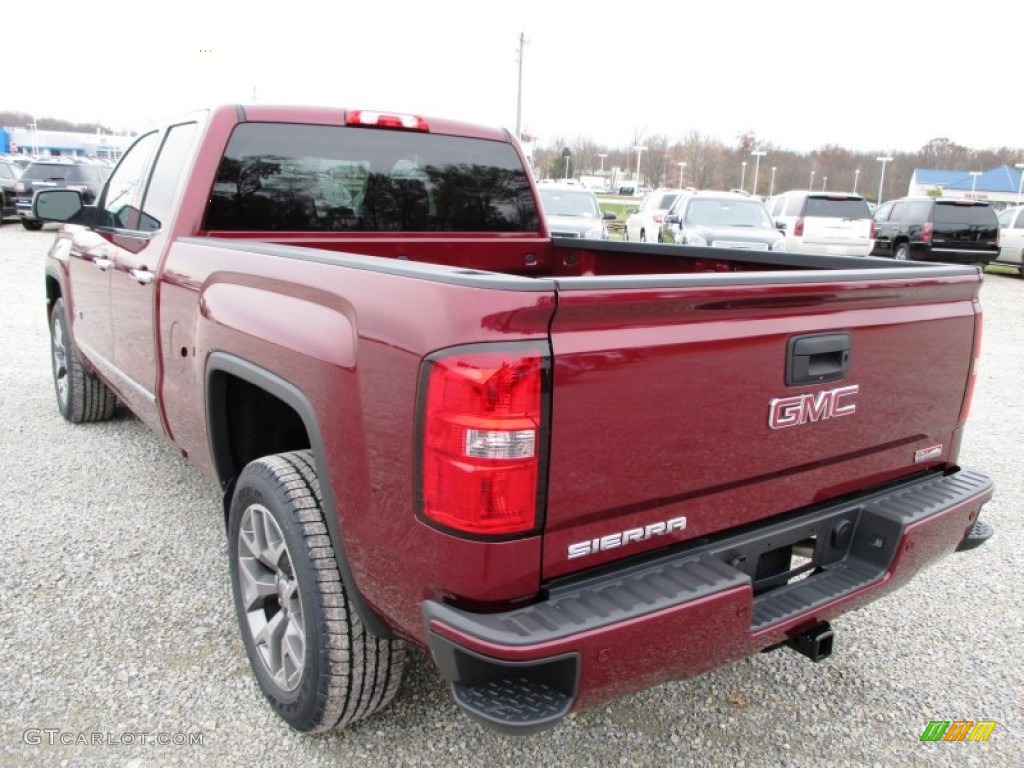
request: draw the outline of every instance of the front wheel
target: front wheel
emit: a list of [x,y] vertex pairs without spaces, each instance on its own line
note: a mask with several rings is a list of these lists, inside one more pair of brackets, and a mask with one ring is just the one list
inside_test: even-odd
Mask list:
[[910,252],[910,248],[908,243],[900,243],[896,248],[894,252],[894,260],[905,261],[912,260]]
[[321,732],[366,718],[386,706],[397,692],[403,671],[405,648],[403,641],[377,638],[369,633],[347,597],[326,525],[320,488],[310,450],[271,455],[249,463],[239,477],[229,511],[229,540],[231,579],[238,621],[249,662],[262,691],[274,710],[297,731]]
[[116,395],[96,376],[85,371],[70,338],[63,299],[58,299],[53,306],[50,319],[52,372],[59,411],[66,420],[73,423],[106,421],[112,416],[116,403]]
[[24,218],[20,220],[22,224],[25,229],[31,231],[37,231],[41,230],[43,226],[43,222],[38,220],[30,219],[24,219]]

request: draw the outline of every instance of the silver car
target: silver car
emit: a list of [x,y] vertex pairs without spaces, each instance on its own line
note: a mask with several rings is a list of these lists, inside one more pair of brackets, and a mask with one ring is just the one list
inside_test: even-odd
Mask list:
[[602,213],[594,193],[585,187],[551,183],[541,183],[538,187],[546,221],[551,237],[562,237],[596,239],[608,239],[608,234],[604,220],[613,220],[617,217],[612,212]]
[[786,237],[776,229],[764,205],[759,199],[736,193],[722,192],[696,192],[679,198],[663,221],[658,241],[665,243],[752,250],[787,251]]

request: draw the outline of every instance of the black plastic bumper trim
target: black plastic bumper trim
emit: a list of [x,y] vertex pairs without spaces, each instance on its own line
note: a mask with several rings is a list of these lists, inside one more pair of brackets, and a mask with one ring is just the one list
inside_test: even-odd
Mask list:
[[991,498],[993,482],[981,472],[963,469],[952,472],[919,477],[853,500],[827,505],[783,522],[763,526],[697,548],[668,554],[655,560],[558,586],[542,601],[507,612],[477,615],[436,601],[424,601],[421,612],[428,629],[434,620],[488,644],[513,648],[548,643],[691,602],[729,589],[753,584],[760,554],[813,539],[815,572],[811,576],[755,596],[751,630],[755,632],[835,600],[880,579],[890,567],[907,527],[953,506],[973,500],[979,507]]

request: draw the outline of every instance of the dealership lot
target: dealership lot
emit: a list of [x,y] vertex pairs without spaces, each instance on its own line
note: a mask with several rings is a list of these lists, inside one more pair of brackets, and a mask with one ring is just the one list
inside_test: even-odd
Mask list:
[[[553,730],[518,740],[479,728],[458,711],[431,665],[414,656],[395,704],[379,716],[338,734],[314,739],[291,732],[262,701],[238,638],[230,592],[222,518],[215,486],[127,412],[104,424],[72,427],[57,414],[50,375],[42,270],[52,231],[28,232],[10,222],[0,228],[0,259],[7,269],[0,285],[2,459],[0,581],[4,602],[0,634],[0,764],[146,765],[582,765],[1018,765],[1024,750],[1021,709],[1024,673],[1014,641],[1024,631],[1024,609],[1016,544],[1022,538],[1020,452],[1024,423],[1024,280],[1009,275],[987,274],[981,297],[986,314],[982,367],[961,460],[994,476],[998,490],[984,517],[996,527],[996,537],[980,550],[951,557],[896,594],[836,621],[836,655],[817,666],[788,650],[748,659],[698,679],[669,684],[572,717]],[[920,736],[931,720],[995,720],[998,724],[985,743],[920,743]]]

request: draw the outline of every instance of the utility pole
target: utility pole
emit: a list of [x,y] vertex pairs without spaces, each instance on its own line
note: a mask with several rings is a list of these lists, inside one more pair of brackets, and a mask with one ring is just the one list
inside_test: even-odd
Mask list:
[[525,33],[521,32],[519,38],[519,46],[517,51],[518,73],[518,80],[515,133],[517,139],[521,139],[522,94],[523,68],[524,49],[527,42],[525,37]]

